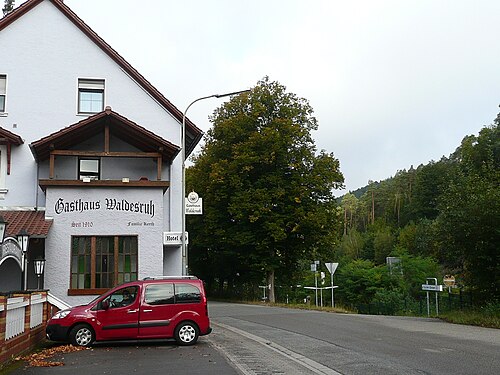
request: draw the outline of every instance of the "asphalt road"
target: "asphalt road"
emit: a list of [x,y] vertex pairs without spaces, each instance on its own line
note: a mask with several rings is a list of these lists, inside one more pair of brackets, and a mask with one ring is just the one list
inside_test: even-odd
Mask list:
[[[211,303],[210,312],[216,330],[233,332],[233,336],[239,334],[241,342],[250,342],[257,337],[262,341],[261,345],[274,357],[285,357],[290,362],[303,362],[308,365],[307,370],[317,374],[430,374],[500,374],[500,330],[449,324],[436,319],[338,314],[247,305]],[[224,346],[224,342],[215,335],[209,339],[238,366],[239,354],[236,345]],[[244,371],[249,367],[243,357],[241,367]]]
[[209,308],[214,330],[212,334],[200,338],[199,342],[194,347],[179,347],[172,341],[138,343],[98,344],[89,350],[57,355],[53,360],[61,360],[65,365],[60,367],[40,368],[23,365],[7,373],[10,375],[31,374],[147,374],[261,375],[282,374],[293,375],[322,374],[326,375],[351,374],[454,374],[500,374],[500,330],[449,324],[434,319],[337,314],[261,306],[232,304],[211,302]]
[[235,375],[240,374],[227,360],[202,337],[196,345],[188,347],[179,347],[172,341],[143,342],[139,343],[135,342],[107,343],[96,344],[91,349],[56,355],[48,360],[64,362],[64,366],[50,367],[31,367],[25,362],[18,364],[16,368],[12,368],[8,371],[0,372],[3,375],[27,375],[60,374],[69,375],[108,374],[113,375],[138,374],[153,375],[182,374],[205,375]]

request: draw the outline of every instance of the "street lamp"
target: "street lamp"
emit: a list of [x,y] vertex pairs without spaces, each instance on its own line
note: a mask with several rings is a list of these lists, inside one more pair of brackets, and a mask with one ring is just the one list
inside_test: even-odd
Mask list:
[[182,210],[181,238],[182,254],[182,275],[186,275],[189,273],[187,271],[188,265],[187,261],[188,257],[186,243],[186,227],[185,194],[185,167],[186,155],[185,148],[186,124],[185,124],[187,112],[192,105],[197,102],[205,99],[214,98],[220,98],[239,94],[251,91],[249,90],[244,90],[240,91],[223,94],[215,94],[198,98],[191,102],[187,107],[183,114],[182,122],[181,141],[181,148],[182,170],[181,182],[182,188],[181,192]]
[[28,271],[27,268],[27,252],[28,248],[29,236],[28,232],[24,229],[23,229],[18,233],[17,237],[17,241],[22,251],[22,259],[24,278],[24,290],[28,289],[27,288]]
[[44,259],[36,258],[38,259],[34,260],[34,270],[38,280],[37,285],[37,290],[40,290],[40,278],[44,271],[44,267],[46,260]]

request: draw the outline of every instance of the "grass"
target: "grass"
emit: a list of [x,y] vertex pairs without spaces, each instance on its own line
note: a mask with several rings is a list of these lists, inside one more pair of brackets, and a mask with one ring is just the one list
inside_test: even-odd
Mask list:
[[480,310],[475,310],[473,311],[456,311],[440,314],[439,318],[445,321],[456,324],[460,324],[477,326],[500,329],[500,313],[494,314],[490,314]]
[[341,306],[333,307],[335,308],[325,306],[323,307],[319,306],[302,304],[296,304],[290,303],[292,304],[274,303],[270,304],[270,303],[257,302],[256,304],[268,305],[273,306],[287,308],[306,310],[311,310],[329,312],[335,313],[352,314],[356,314],[357,312]]

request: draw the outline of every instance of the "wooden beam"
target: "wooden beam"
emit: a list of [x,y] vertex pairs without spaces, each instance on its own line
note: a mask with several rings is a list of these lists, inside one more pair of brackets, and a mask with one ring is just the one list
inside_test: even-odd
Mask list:
[[94,157],[115,157],[138,158],[158,158],[163,156],[160,153],[156,152],[109,152],[87,151],[63,150],[51,150],[51,155],[73,156]]
[[104,137],[104,151],[105,153],[109,153],[110,147],[110,135],[109,122],[109,118],[106,122],[105,126]]
[[161,181],[162,177],[162,159],[163,158],[159,157],[157,159],[157,180],[160,181]]
[[54,179],[54,171],[55,159],[55,155],[51,153],[50,155],[49,174],[49,179]]
[[10,175],[11,165],[11,144],[9,141],[7,144],[7,175]]
[[92,180],[89,182],[84,182],[80,180],[67,180],[45,179],[40,179],[39,182],[40,187],[44,190],[48,187],[53,186],[76,187],[124,187],[159,188],[163,188],[164,192],[170,185],[170,181],[162,181],[140,180],[125,182],[121,180]]
[[[114,240],[114,285],[118,285],[119,263],[119,255],[120,257],[119,250],[119,237],[115,235]],[[125,261],[123,261],[123,264],[125,264]],[[123,256],[123,255],[124,254],[120,255]]]
[[96,250],[96,237],[92,235],[91,240],[91,289],[95,289],[96,287],[96,281],[95,283],[96,277]]

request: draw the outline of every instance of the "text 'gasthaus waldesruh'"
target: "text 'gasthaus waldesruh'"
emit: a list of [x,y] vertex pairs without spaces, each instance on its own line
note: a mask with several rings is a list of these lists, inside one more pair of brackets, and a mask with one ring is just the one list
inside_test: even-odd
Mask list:
[[154,217],[155,213],[155,205],[153,201],[145,202],[131,202],[125,199],[105,198],[104,200],[104,204],[102,204],[101,200],[88,201],[80,199],[77,199],[69,201],[59,198],[56,202],[54,208],[56,214],[69,213],[77,212],[82,213],[88,211],[97,211],[103,209],[109,211],[120,211],[136,213],[149,215],[150,217]]

